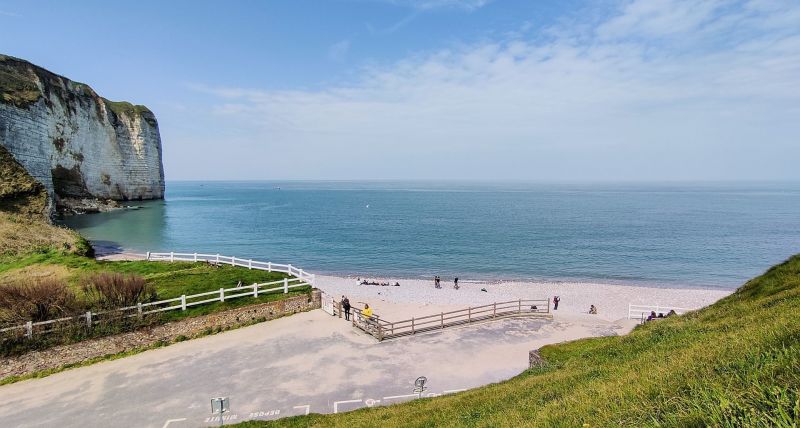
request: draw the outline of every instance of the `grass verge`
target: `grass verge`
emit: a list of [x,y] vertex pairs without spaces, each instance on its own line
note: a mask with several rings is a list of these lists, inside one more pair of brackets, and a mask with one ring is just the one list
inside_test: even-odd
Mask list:
[[585,339],[544,347],[539,351],[548,362],[546,367],[527,371],[510,380],[457,394],[384,407],[368,408],[342,414],[301,416],[272,421],[251,421],[236,425],[240,427],[360,427],[365,426],[402,427],[518,427],[522,426],[561,427],[707,427],[797,427],[800,423],[800,257],[795,256],[744,285],[734,294],[706,308],[685,315],[651,322],[638,327],[626,336]]

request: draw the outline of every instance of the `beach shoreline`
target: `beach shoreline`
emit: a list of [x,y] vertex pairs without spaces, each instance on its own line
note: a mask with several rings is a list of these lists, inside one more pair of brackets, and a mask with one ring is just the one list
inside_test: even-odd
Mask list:
[[[394,321],[494,303],[521,299],[550,300],[551,308],[554,295],[561,298],[558,310],[551,311],[556,316],[588,315],[589,307],[595,304],[599,314],[591,316],[610,321],[626,319],[629,314],[629,305],[658,305],[665,315],[671,308],[690,310],[695,310],[709,305],[733,293],[735,289],[718,288],[687,285],[667,285],[583,281],[489,280],[459,279],[459,289],[455,290],[451,279],[445,278],[440,289],[435,288],[432,279],[405,278],[388,276],[368,276],[317,274],[315,286],[336,300],[347,295],[353,303],[368,303],[384,318]],[[106,241],[93,241],[97,259],[113,261],[142,260],[145,255],[130,250],[117,243]],[[360,285],[360,281],[366,279],[375,282],[393,284],[398,282],[401,286]]]

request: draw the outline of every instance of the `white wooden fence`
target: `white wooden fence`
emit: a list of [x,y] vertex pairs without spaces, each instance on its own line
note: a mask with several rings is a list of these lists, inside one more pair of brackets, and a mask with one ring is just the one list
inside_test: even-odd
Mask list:
[[641,305],[629,304],[628,319],[634,319],[644,321],[653,311],[657,314],[662,313],[666,315],[670,310],[674,310],[678,315],[683,314],[691,310],[691,309],[673,307],[672,306],[654,305]]
[[226,264],[271,272],[286,273],[295,277],[264,283],[257,283],[229,288],[222,288],[212,291],[151,302],[137,304],[137,305],[97,312],[89,311],[82,315],[36,322],[29,321],[24,324],[0,329],[0,334],[16,330],[23,330],[26,337],[31,338],[36,330],[40,332],[48,332],[47,326],[68,322],[82,320],[90,327],[99,322],[104,318],[139,317],[148,314],[176,310],[184,311],[191,307],[216,302],[224,302],[228,300],[243,297],[252,297],[256,298],[267,293],[279,292],[288,293],[291,289],[314,285],[315,276],[293,266],[289,264],[278,264],[226,256],[216,254],[212,255],[195,253],[151,253],[147,252],[146,259],[152,261],[183,261],[204,262],[214,264]]
[[172,262],[179,261],[202,262],[213,264],[225,264],[272,272],[276,272],[285,273],[305,280],[313,285],[315,280],[315,275],[307,273],[302,269],[297,268],[290,264],[280,264],[269,262],[264,262],[248,259],[238,258],[234,256],[226,256],[218,254],[186,253],[177,253],[173,252],[165,253],[147,252],[145,256],[148,261],[167,261]]

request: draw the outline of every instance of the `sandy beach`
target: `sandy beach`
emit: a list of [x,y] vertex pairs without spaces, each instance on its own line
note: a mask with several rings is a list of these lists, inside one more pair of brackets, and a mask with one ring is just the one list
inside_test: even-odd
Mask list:
[[[687,287],[676,287],[624,284],[613,284],[589,282],[479,281],[460,280],[458,290],[454,289],[452,282],[442,281],[442,288],[436,290],[432,280],[409,279],[386,277],[369,277],[316,275],[316,287],[337,300],[345,294],[358,307],[368,302],[382,318],[392,321],[400,321],[416,316],[422,316],[498,302],[520,299],[551,299],[558,295],[561,300],[557,311],[553,311],[554,316],[588,314],[590,305],[596,305],[598,312],[596,317],[610,322],[628,318],[628,305],[658,305],[665,308],[666,313],[671,307],[692,310],[707,306],[732,293],[734,289]],[[96,257],[102,261],[143,260],[145,255],[129,251],[111,243],[95,241]],[[359,284],[364,279],[373,282],[393,284],[387,286]]]
[[329,295],[338,299],[344,294],[353,302],[368,302],[381,317],[392,321],[474,306],[519,299],[546,299],[558,295],[561,299],[558,310],[553,312],[555,316],[566,315],[587,314],[590,306],[595,305],[598,310],[597,318],[612,321],[628,318],[628,304],[655,305],[670,308],[697,309],[708,305],[732,293],[735,290],[698,288],[677,288],[577,282],[529,282],[519,281],[497,282],[475,282],[461,281],[459,290],[454,290],[452,282],[442,282],[442,289],[435,289],[432,281],[395,278],[367,278],[371,281],[391,284],[400,283],[400,286],[359,285],[357,277],[316,276],[316,286]]

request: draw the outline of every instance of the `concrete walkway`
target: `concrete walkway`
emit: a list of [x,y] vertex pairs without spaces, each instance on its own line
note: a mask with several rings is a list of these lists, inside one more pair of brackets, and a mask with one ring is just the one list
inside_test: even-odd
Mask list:
[[413,381],[420,375],[428,376],[430,389],[425,395],[451,393],[512,377],[526,368],[529,350],[548,344],[582,337],[625,333],[631,328],[587,316],[556,319],[552,321],[519,318],[504,320],[380,343],[356,331],[346,322],[317,310],[216,335],[181,343],[118,360],[71,370],[47,377],[0,387],[0,417],[3,426],[26,427],[54,426],[65,427],[193,427],[219,424],[210,414],[210,398],[220,396],[229,396],[232,410],[225,418],[226,423],[254,419],[272,419],[311,412],[322,413],[342,412],[365,406],[385,405],[412,399]]

